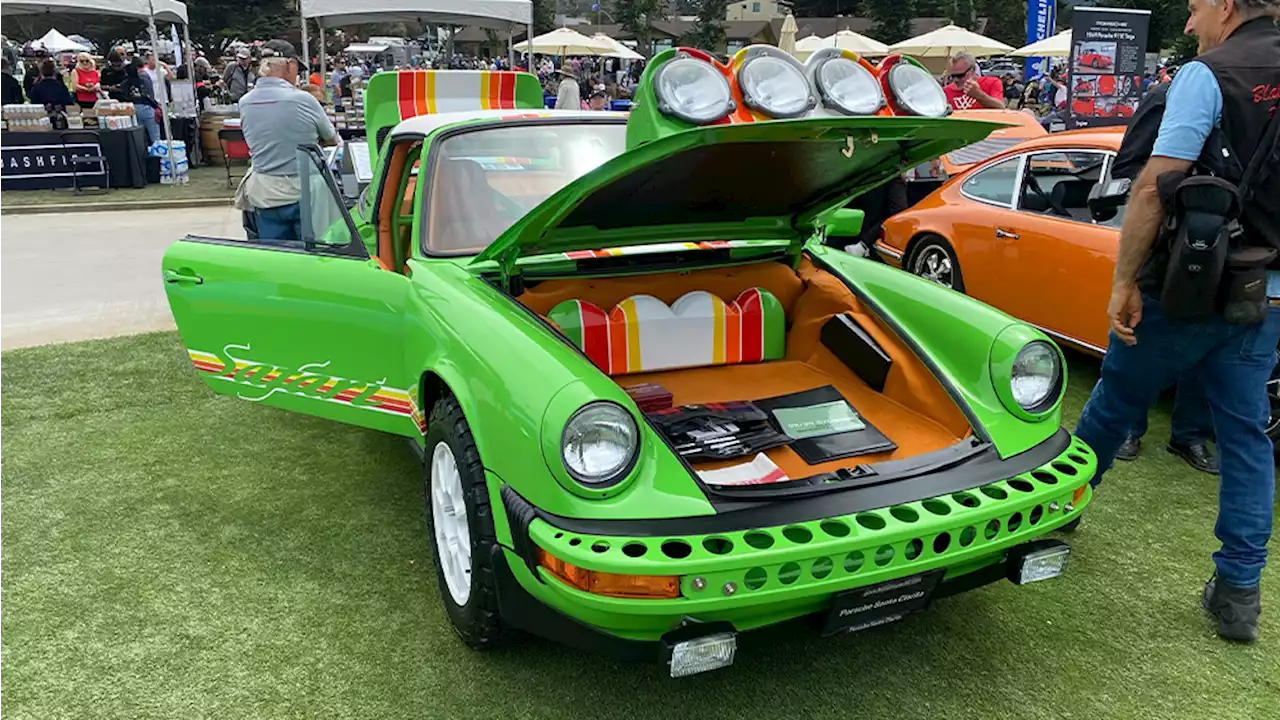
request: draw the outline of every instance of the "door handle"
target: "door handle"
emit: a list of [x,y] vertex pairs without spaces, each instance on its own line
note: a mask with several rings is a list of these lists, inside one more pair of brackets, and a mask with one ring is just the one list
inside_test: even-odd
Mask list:
[[1004,230],[996,227],[994,233],[997,238],[1008,239],[1019,239],[1019,235],[1017,233]]
[[203,284],[204,280],[201,276],[188,272],[182,272],[175,270],[166,270],[164,273],[164,278],[167,283],[172,283]]

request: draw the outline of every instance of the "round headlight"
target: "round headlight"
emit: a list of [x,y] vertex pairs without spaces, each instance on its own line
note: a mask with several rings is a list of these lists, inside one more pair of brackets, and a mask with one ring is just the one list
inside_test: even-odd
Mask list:
[[747,59],[737,74],[745,105],[775,118],[788,118],[802,115],[816,104],[804,73],[796,63],[766,53]]
[[1017,355],[1012,366],[1011,379],[1011,390],[1013,398],[1018,405],[1029,412],[1033,412],[1041,408],[1047,401],[1052,399],[1058,389],[1061,372],[1059,355],[1053,347],[1042,341],[1033,341],[1022,348]]
[[707,62],[686,56],[674,58],[659,68],[654,76],[653,87],[660,112],[694,124],[704,124],[716,121],[728,114],[733,108],[731,91],[727,80],[716,68]]
[[872,115],[884,105],[884,99],[878,79],[862,65],[847,58],[838,57],[827,61],[820,66],[815,74],[817,88],[828,106],[849,115]]
[[889,69],[887,82],[896,104],[903,110],[913,115],[928,117],[942,117],[947,113],[948,107],[946,96],[938,82],[926,71],[918,66],[902,60]]
[[571,417],[563,430],[561,440],[561,453],[565,468],[573,478],[582,483],[597,486],[621,479],[631,465],[637,450],[639,434],[635,420],[629,412],[614,403],[596,402],[584,406]]

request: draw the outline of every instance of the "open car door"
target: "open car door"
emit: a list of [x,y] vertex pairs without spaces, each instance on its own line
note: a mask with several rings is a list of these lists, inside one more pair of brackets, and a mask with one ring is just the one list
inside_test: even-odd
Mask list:
[[412,396],[416,381],[406,369],[401,333],[409,286],[408,277],[381,269],[368,255],[317,146],[298,147],[301,227],[299,240],[239,240],[189,236],[171,245],[162,260],[162,271],[169,303],[187,352],[206,383],[218,393],[374,429],[410,436],[418,434],[422,417]]

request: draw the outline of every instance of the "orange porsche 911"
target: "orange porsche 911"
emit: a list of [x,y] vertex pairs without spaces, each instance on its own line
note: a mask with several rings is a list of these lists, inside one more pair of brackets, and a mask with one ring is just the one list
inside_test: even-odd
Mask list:
[[884,221],[882,238],[874,246],[885,261],[917,275],[965,293],[1039,327],[1067,343],[1100,354],[1107,345],[1108,323],[1106,313],[1123,209],[1105,224],[1093,221],[1086,202],[1092,186],[1108,179],[1112,160],[1123,138],[1123,127],[1087,129],[1047,135],[1022,142],[956,175],[913,207]]

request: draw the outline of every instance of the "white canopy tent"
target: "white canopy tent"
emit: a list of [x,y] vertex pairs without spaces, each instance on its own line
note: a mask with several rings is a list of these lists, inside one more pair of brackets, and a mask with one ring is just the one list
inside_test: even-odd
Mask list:
[[511,51],[510,38],[517,26],[526,25],[528,37],[532,37],[533,15],[532,0],[298,0],[301,17],[302,56],[309,62],[310,58],[307,21],[315,18],[321,33],[320,72],[327,88],[326,56],[323,40],[325,24],[339,25],[409,21],[455,25],[471,25],[507,30],[509,59],[514,60]]
[[75,42],[54,28],[50,30],[42,37],[39,40],[47,50],[54,53],[69,52],[86,52],[90,50],[88,46]]
[[1013,51],[1011,55],[1019,57],[1068,57],[1071,53],[1072,31],[1068,29],[1047,38],[1030,44]]
[[[0,6],[0,15],[27,15],[48,13],[95,14],[118,16],[146,19],[152,48],[158,47],[156,20],[183,24],[188,76],[194,83],[194,72],[186,4],[177,0],[5,0]],[[163,125],[169,146],[169,156],[172,157],[172,131],[169,121],[168,112],[162,114]]]

